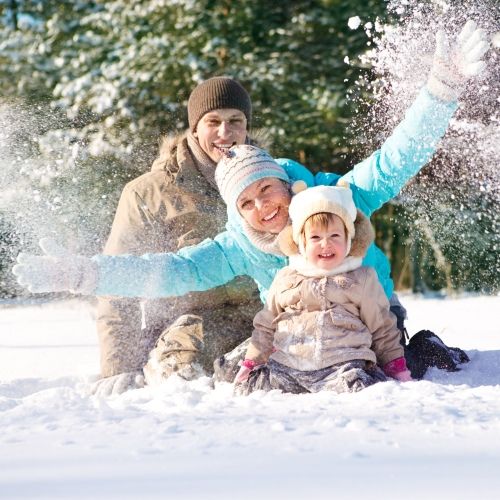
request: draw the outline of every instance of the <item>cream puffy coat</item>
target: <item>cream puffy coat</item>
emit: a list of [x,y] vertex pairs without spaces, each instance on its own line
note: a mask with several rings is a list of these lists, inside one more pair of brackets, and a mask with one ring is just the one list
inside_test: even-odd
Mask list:
[[358,267],[360,259],[371,241],[371,229],[366,218],[359,211],[356,223],[356,234],[347,262],[354,262],[353,270],[329,276],[313,277],[304,276],[291,266],[287,266],[278,272],[269,293],[266,307],[255,316],[254,329],[246,357],[262,364],[270,358],[282,364],[298,370],[312,371],[352,360],[366,360],[383,366],[389,362],[404,355],[400,340],[400,333],[396,326],[396,318],[389,310],[390,305],[373,269],[369,267]]

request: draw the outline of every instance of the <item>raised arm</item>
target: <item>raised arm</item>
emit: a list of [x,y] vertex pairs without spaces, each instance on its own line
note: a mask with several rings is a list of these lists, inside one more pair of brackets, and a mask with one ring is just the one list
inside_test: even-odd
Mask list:
[[398,194],[404,186],[431,158],[435,152],[438,143],[446,131],[449,121],[458,106],[456,102],[445,102],[432,96],[425,87],[421,91],[412,105],[407,111],[403,120],[384,143],[380,149],[358,164],[344,176],[329,172],[320,172],[314,176],[301,165],[290,159],[280,159],[276,160],[286,169],[292,181],[304,180],[309,187],[316,185],[336,185],[339,179],[345,179],[351,186],[356,206],[368,216]]
[[420,92],[413,104],[407,111],[403,120],[394,130],[390,137],[385,141],[380,149],[376,151],[369,157],[358,164],[342,178],[354,186],[353,193],[357,198],[357,206],[368,216],[398,194],[404,186],[432,157],[436,150],[439,141],[445,133],[451,118],[457,107],[456,102],[448,103],[433,97],[425,87]]
[[468,21],[455,39],[449,41],[443,31],[437,32],[434,59],[426,86],[421,90],[414,103],[407,111],[403,120],[384,143],[381,148],[345,175],[344,179],[357,188],[358,206],[368,215],[398,194],[403,187],[432,157],[439,141],[446,132],[450,120],[457,107],[457,101],[468,80],[481,72],[486,65],[481,59],[489,48],[485,32],[477,27],[473,21]]

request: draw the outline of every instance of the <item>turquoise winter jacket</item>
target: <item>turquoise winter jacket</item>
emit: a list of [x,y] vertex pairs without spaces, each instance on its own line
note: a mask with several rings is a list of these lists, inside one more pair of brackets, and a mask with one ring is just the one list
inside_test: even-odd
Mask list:
[[[101,255],[92,258],[98,265],[99,277],[95,295],[154,297],[179,296],[192,291],[203,291],[225,284],[241,274],[253,277],[259,288],[264,303],[267,292],[277,271],[289,263],[286,257],[265,253],[255,247],[243,231],[241,220],[234,207],[228,207],[228,220],[225,231],[214,238],[205,240],[197,245],[183,248],[176,253],[113,256]],[[277,160],[286,170],[292,182],[301,179],[305,181],[309,187],[317,185],[335,185],[341,177],[350,183],[355,204],[368,217],[385,203],[396,196],[407,182],[428,162],[434,153],[438,142],[445,133],[450,119],[457,107],[456,102],[446,103],[431,96],[424,87],[407,111],[403,120],[379,149],[343,176],[332,173],[319,173],[315,175],[295,161],[286,159]],[[362,263],[374,268],[388,298],[394,293],[388,260],[379,248],[372,243]]]

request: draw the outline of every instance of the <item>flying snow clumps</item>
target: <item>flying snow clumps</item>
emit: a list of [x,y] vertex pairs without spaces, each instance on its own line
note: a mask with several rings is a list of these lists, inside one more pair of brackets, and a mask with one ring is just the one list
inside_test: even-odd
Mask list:
[[348,19],[348,27],[353,30],[358,28],[360,25],[361,24],[361,20],[359,16],[355,16]]
[[[348,125],[358,155],[361,148],[367,154],[379,147],[382,141],[390,135],[409,107],[425,86],[433,61],[437,32],[443,30],[451,41],[455,40],[467,20],[474,20],[486,33],[493,46],[484,56],[487,69],[467,83],[457,103],[452,103],[457,109],[446,133],[439,143],[436,155],[415,179],[407,185],[399,198],[408,216],[409,227],[413,227],[413,220],[424,220],[429,239],[453,257],[455,268],[462,270],[469,287],[474,279],[480,288],[484,279],[478,275],[465,271],[473,259],[480,255],[492,260],[484,269],[497,269],[500,257],[490,249],[498,245],[498,229],[500,222],[500,170],[498,164],[500,137],[500,100],[500,67],[498,63],[498,46],[500,38],[495,7],[498,0],[463,0],[459,2],[422,2],[418,0],[389,0],[388,10],[398,21],[385,24],[375,20],[375,31],[365,23],[365,31],[372,44],[370,49],[360,56],[361,63],[371,71],[356,78],[355,89],[348,89],[348,95],[357,113]],[[465,258],[465,248],[471,248],[470,256]],[[370,98],[364,101],[367,92]]]

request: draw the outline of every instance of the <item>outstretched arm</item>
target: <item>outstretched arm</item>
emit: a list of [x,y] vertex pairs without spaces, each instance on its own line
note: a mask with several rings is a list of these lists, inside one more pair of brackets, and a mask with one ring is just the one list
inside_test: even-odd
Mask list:
[[117,256],[101,255],[90,258],[73,255],[58,246],[54,249],[47,241],[42,241],[43,256],[21,254],[13,271],[20,283],[34,293],[61,291],[68,290],[72,292],[99,295],[131,297],[155,297],[178,296],[193,291],[201,291],[225,284],[237,276],[246,274],[245,261],[240,255],[241,250],[226,231],[212,240],[208,239],[195,246],[183,248],[178,253],[148,254],[142,256],[124,255]]
[[95,291],[95,295],[110,295],[151,297],[180,296],[193,291],[204,291],[225,284],[240,275],[246,274],[243,259],[239,255],[241,251],[225,231],[219,235],[213,240],[207,239],[197,245],[183,248],[176,253],[154,254],[149,254],[141,256],[109,256],[101,255],[92,258],[98,264],[99,278]]
[[368,216],[398,194],[404,186],[431,158],[435,152],[438,143],[446,131],[450,119],[457,107],[456,102],[446,103],[435,98],[424,87],[412,105],[407,111],[403,120],[395,129],[379,150],[358,164],[349,172],[341,178],[353,185],[353,193],[356,205]]

